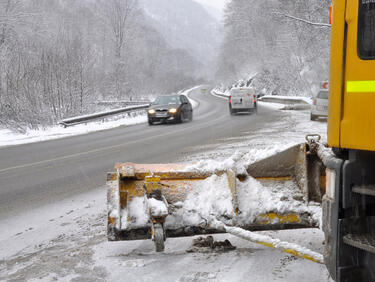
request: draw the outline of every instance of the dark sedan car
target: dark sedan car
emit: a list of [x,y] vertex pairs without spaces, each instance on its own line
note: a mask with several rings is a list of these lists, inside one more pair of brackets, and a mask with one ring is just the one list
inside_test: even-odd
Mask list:
[[180,123],[187,120],[191,121],[193,118],[193,111],[192,106],[187,97],[183,95],[170,95],[166,96],[159,96],[151,105],[147,110],[148,116],[148,121],[149,125],[153,125],[154,122],[171,122]]

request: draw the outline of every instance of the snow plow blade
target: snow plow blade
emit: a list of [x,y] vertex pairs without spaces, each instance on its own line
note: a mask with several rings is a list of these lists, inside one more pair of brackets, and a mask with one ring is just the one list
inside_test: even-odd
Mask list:
[[[269,158],[260,161],[248,166],[248,175],[237,175],[233,170],[219,171],[203,171],[191,164],[144,164],[122,163],[115,166],[116,172],[107,174],[108,237],[109,241],[149,239],[159,240],[154,233],[156,224],[162,225],[164,237],[177,237],[219,233],[225,233],[225,229],[211,223],[210,219],[214,218],[228,226],[238,227],[251,231],[314,227],[318,226],[319,219],[314,212],[321,207],[315,205],[311,206],[307,203],[308,195],[304,180],[306,176],[306,144],[301,144]],[[291,186],[295,190],[289,198],[299,198],[293,205],[287,206],[281,201],[282,205],[270,205],[260,208],[262,189],[274,183],[287,187]],[[168,215],[161,221],[157,222],[151,215],[150,210],[156,208],[151,206],[152,195],[157,190],[162,197],[158,203],[165,202],[165,206],[168,210]],[[279,159],[276,163],[274,158]]]
[[193,204],[193,199],[188,197],[194,194],[198,191],[200,186],[205,186],[209,178],[214,176],[213,183],[217,180],[220,187],[225,189],[221,192],[231,199],[229,213],[236,213],[236,176],[231,170],[214,173],[186,171],[188,165],[178,164],[139,164],[125,163],[115,165],[117,172],[108,174],[107,179],[108,228],[108,239],[113,241],[120,240],[127,240],[146,239],[151,238],[151,227],[152,223],[147,213],[147,205],[145,200],[145,196],[155,190],[161,190],[162,194],[165,198],[169,205],[169,214],[165,223],[165,229],[167,237],[175,237],[199,234],[217,233],[219,231],[209,228],[204,219],[199,219],[194,212],[189,216],[178,211],[183,207],[188,199],[188,206]]

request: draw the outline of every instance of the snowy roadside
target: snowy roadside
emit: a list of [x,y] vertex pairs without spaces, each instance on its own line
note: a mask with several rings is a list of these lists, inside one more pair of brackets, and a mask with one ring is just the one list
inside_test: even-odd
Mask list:
[[[148,122],[145,110],[137,111],[128,114],[123,114],[111,117],[107,117],[102,120],[93,121],[65,128],[58,125],[49,127],[44,129],[36,130],[29,129],[24,133],[18,133],[4,128],[0,128],[0,148],[4,146],[10,146],[31,143],[44,141],[57,139],[71,136],[87,134],[93,132],[101,131],[115,128],[123,126],[129,126]],[[193,108],[199,107],[199,103],[188,96],[193,91],[200,88],[202,86],[196,86],[183,92],[182,94],[187,96],[192,104]]]
[[25,134],[14,132],[8,129],[0,129],[0,146],[7,146],[24,144],[44,141],[62,138],[72,136],[86,134],[92,132],[100,131],[114,128],[122,126],[128,126],[147,122],[147,118],[144,112],[138,115],[122,115],[114,117],[109,117],[102,121],[94,121],[65,128],[58,125],[44,129],[36,130],[28,129]]
[[[199,159],[197,166],[208,168],[213,167],[224,169],[232,165],[239,171],[243,170],[244,164],[250,164],[260,159],[264,158],[298,144],[305,142],[305,135],[315,133],[320,134],[323,142],[327,142],[327,123],[324,121],[310,121],[310,112],[306,110],[301,111],[281,111],[283,114],[276,120],[264,127],[259,129],[255,132],[242,132],[241,136],[230,138],[221,139],[214,143],[204,146],[199,146],[188,148],[192,153],[180,160],[188,163]],[[261,118],[263,109],[270,109],[277,110],[280,104],[266,103],[259,104],[260,113],[257,117]]]
[[199,89],[205,86],[203,85],[199,85],[197,86],[196,86],[190,89],[184,91],[180,94],[187,96],[193,108],[194,109],[198,107],[199,106],[199,102],[195,100],[190,97],[189,96],[192,91]]
[[[166,281],[248,281],[329,281],[325,266],[306,261],[284,253],[251,243],[227,234],[215,235],[215,240],[229,240],[237,249],[229,252],[214,251],[186,253],[194,238],[181,238],[167,239],[165,253],[155,253],[153,243],[149,240],[122,242],[106,242],[106,195],[105,186],[93,191],[64,201],[54,205],[42,207],[26,215],[0,222],[0,280],[45,281],[154,281],[161,280]],[[326,122],[310,122],[308,111],[283,111],[281,118],[254,132],[244,132],[241,136],[221,140],[217,143],[201,147],[187,148],[189,154],[180,160],[184,162],[196,162],[195,167],[204,170],[218,169],[232,167],[241,170],[243,166],[282,150],[292,145],[303,142],[305,133],[320,133],[325,141]],[[318,229],[293,230],[258,232],[281,240],[295,243],[322,253],[323,233]],[[260,185],[251,180],[246,184],[256,188],[251,194],[258,195],[249,205],[257,209],[262,203],[255,199],[260,199],[264,202],[268,200],[270,205],[283,195],[283,191],[278,191],[271,200],[267,191],[262,191]]]

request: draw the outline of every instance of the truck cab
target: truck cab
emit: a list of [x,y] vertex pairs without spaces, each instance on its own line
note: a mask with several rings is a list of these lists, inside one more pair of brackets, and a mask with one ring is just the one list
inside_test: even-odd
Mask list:
[[326,240],[325,262],[334,281],[375,281],[375,129],[375,0],[333,0],[333,6],[331,36],[329,113],[328,120],[328,145],[333,149],[338,161],[335,166],[327,169],[327,187],[328,191],[323,199],[323,228]]

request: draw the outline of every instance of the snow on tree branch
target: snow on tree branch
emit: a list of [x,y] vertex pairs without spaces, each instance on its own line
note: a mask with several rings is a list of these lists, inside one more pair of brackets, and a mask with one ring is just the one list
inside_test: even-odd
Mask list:
[[319,23],[308,21],[308,20],[296,17],[283,13],[279,12],[273,12],[272,14],[281,16],[295,20],[306,23],[307,24],[315,26],[324,27],[331,27],[331,25],[326,23]]

